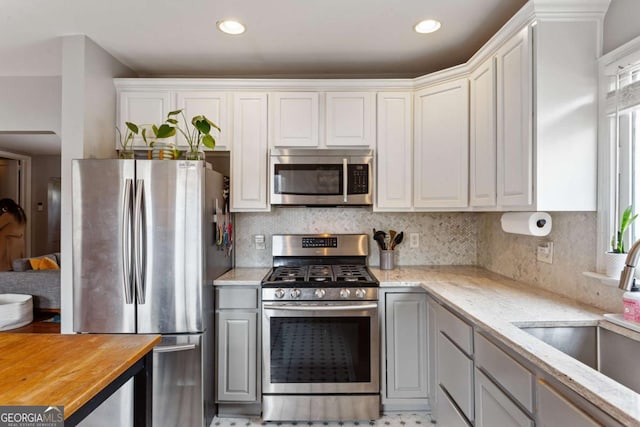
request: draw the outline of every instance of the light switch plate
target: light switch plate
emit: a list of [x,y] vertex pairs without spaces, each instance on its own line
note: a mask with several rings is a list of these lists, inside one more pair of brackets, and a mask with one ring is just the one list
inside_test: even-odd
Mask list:
[[552,264],[553,258],[553,242],[549,241],[538,245],[537,248],[537,261]]

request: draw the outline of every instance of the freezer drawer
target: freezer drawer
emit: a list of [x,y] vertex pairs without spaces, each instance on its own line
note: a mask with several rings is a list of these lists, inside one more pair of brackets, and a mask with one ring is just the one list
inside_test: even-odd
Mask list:
[[190,335],[163,336],[162,343],[153,349],[153,427],[198,426],[204,426],[204,401],[202,368],[203,370],[202,334]]

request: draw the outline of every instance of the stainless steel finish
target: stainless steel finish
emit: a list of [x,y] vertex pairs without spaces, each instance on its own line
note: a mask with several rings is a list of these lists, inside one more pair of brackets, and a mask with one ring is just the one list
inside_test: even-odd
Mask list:
[[343,202],[347,203],[348,199],[348,159],[344,157],[343,162],[343,175],[344,179],[343,188]]
[[[373,184],[374,180],[373,173],[373,151],[352,149],[348,150],[326,150],[304,149],[277,149],[273,148],[270,155],[270,204],[276,205],[371,205],[373,201]],[[369,190],[368,194],[352,194],[347,196],[346,201],[344,194],[336,195],[289,195],[276,193],[276,189],[274,176],[276,164],[333,164],[337,165],[344,164],[344,159],[347,159],[347,164],[364,164],[368,166]],[[343,183],[343,193],[348,190],[346,179]],[[345,168],[343,168],[344,177],[346,175]]]
[[196,349],[196,344],[184,344],[182,345],[170,345],[160,346],[154,347],[153,351],[159,353],[163,353],[183,351],[191,350]]
[[344,288],[340,290],[340,298],[344,299],[348,299],[351,295],[351,293],[350,289]]
[[[320,234],[310,235],[272,235],[272,254],[274,257],[283,256],[368,256],[369,252],[369,236],[365,234],[342,234],[336,235]],[[302,239],[309,237],[333,237],[337,238],[337,247],[317,247],[303,248]]]
[[301,293],[300,289],[295,288],[290,291],[290,295],[292,299],[296,299],[300,297]]
[[361,298],[361,299],[365,297],[366,295],[366,290],[362,288],[358,288],[357,290],[356,288],[355,294],[357,298]]
[[326,291],[323,289],[316,289],[314,292],[315,297],[319,298],[317,299],[322,299],[326,295]]
[[[202,334],[182,335],[164,336],[159,348],[178,349],[177,351],[158,351],[154,348],[153,359],[153,408],[152,425],[161,427],[190,426],[201,426],[203,422],[203,380],[202,369],[203,365],[202,342]],[[165,404],[156,404],[156,402],[165,402]],[[176,404],[167,404],[170,402],[176,402]],[[210,360],[204,363],[212,363]]]
[[377,309],[378,305],[377,303],[360,305],[344,305],[343,303],[339,303],[322,305],[315,304],[311,305],[303,305],[300,303],[285,305],[279,305],[266,302],[262,304],[264,309],[274,310],[295,311],[312,311],[316,312],[335,311],[351,311],[356,310]]
[[[294,299],[282,289],[270,288],[262,288],[262,301],[289,301],[293,300],[300,301],[311,301],[320,298],[325,301],[341,301],[342,303],[353,300],[368,300],[378,301],[378,288],[370,287],[358,289],[364,293],[362,297],[356,295],[357,291],[352,289],[349,299],[341,298],[340,293],[343,289],[337,288],[324,288],[318,289],[311,287],[300,289],[301,293],[300,296]],[[323,297],[319,297],[315,292],[322,291]]]
[[122,234],[122,260],[124,276],[124,280],[123,284],[125,293],[125,300],[126,304],[133,304],[133,285],[132,266],[133,268],[131,245],[131,232],[132,202],[131,197],[133,190],[133,179],[125,179],[125,190],[123,206],[122,206],[124,214],[121,228]]
[[618,333],[605,322],[598,326],[573,327],[569,326],[537,328],[520,328],[536,337],[617,382],[640,394],[640,376],[629,374],[637,372],[637,355],[640,351],[640,342]]
[[625,261],[625,266],[622,272],[619,283],[619,288],[623,290],[628,291],[632,288],[634,281],[634,272],[640,258],[640,239],[636,241],[629,251]]
[[142,273],[146,299],[144,305],[138,305],[138,333],[195,333],[204,331],[202,315],[202,292],[205,281],[204,249],[205,199],[205,171],[212,173],[196,161],[177,161],[173,162],[145,161],[137,164],[137,178],[144,181],[142,196],[143,206],[140,223],[144,229],[139,233],[143,240],[140,244],[149,250]]
[[72,211],[73,229],[73,297],[74,323],[73,328],[75,332],[114,333],[136,333],[135,305],[127,304],[123,283],[127,281],[123,267],[122,252],[123,242],[122,218],[126,212],[123,204],[126,179],[135,179],[135,160],[72,160],[72,182],[74,197]]
[[143,209],[144,187],[144,180],[138,179],[136,183],[136,195],[135,200],[134,223],[134,267],[136,279],[136,286],[137,304],[144,304],[145,300],[144,295],[144,279],[146,270],[145,268],[146,264],[145,259],[146,248],[143,229],[144,214]]
[[293,421],[297,420],[314,421],[336,421],[369,420],[380,418],[380,395],[350,395],[314,396],[271,395],[263,397],[263,410],[262,419],[269,421]]
[[[276,304],[272,308],[270,303],[264,302],[263,307],[262,335],[263,379],[263,393],[294,393],[298,394],[307,393],[379,393],[379,351],[380,341],[377,303],[361,302],[363,303],[354,302],[345,310],[340,309],[340,303],[328,306],[326,302],[314,303],[310,302],[304,303],[306,307],[299,310],[300,304],[296,304],[290,307]],[[271,383],[270,317],[316,317],[320,315],[324,317],[369,317],[370,329],[370,338],[369,336],[371,358],[370,363],[370,382],[362,383]]]

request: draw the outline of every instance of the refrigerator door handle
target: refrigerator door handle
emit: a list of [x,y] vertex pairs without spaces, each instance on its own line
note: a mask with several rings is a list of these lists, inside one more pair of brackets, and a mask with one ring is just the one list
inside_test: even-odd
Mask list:
[[178,345],[158,346],[153,349],[154,354],[155,353],[160,353],[177,352],[182,351],[195,350],[197,345],[193,344],[181,344],[183,345]]
[[136,194],[134,220],[134,251],[137,303],[140,304],[145,304],[144,285],[143,279],[145,275],[146,255],[146,234],[143,229],[144,214],[143,210],[144,186],[144,180],[138,179],[136,182]]
[[131,250],[132,241],[131,236],[132,229],[131,224],[132,208],[131,203],[133,180],[131,179],[126,179],[125,183],[123,207],[122,226],[122,264],[124,276],[123,281],[124,286],[125,302],[127,304],[133,304],[133,282],[131,272],[132,267]]

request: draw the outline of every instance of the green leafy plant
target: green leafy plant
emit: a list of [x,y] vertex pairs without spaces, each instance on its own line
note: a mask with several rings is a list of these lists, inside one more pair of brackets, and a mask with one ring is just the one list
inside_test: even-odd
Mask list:
[[632,222],[638,217],[638,214],[634,215],[633,214],[631,205],[624,210],[624,211],[620,220],[619,228],[612,237],[611,241],[612,253],[626,253],[624,246],[624,234],[627,229]]
[[[174,132],[161,138],[175,135],[176,131],[180,132],[184,137],[189,147],[189,152],[198,152],[200,148],[201,143],[212,150],[215,146],[215,138],[211,134],[212,128],[221,131],[220,127],[208,119],[203,115],[194,116],[191,120],[191,127],[188,123],[183,110],[181,109],[169,112],[166,121],[157,130],[159,134],[163,135],[172,131]],[[183,126],[180,125],[179,117],[182,119]],[[154,134],[156,131],[154,127]]]
[[[131,122],[125,122],[127,129],[124,135],[123,135],[120,130],[116,125],[116,131],[118,132],[120,144],[123,150],[127,151],[131,149],[130,145],[133,141],[135,137],[139,132],[139,127],[135,124]],[[144,129],[143,130],[143,139],[144,137]]]

